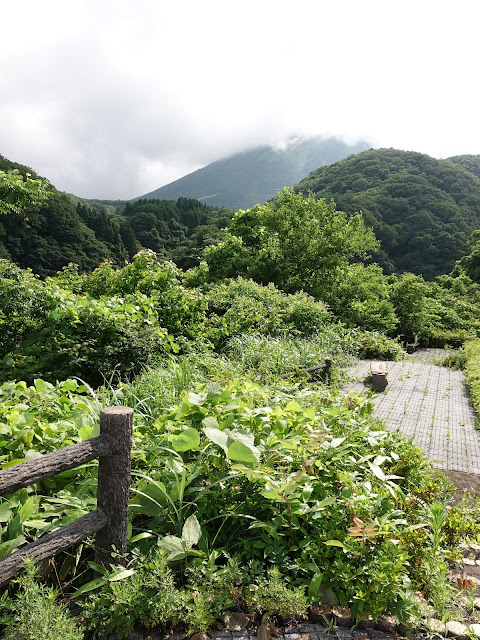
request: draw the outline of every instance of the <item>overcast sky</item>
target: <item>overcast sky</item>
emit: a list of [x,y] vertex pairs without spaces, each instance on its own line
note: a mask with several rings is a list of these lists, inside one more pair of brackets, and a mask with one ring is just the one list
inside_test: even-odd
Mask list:
[[278,144],[291,135],[338,135],[349,141],[364,139],[375,146],[413,150],[439,157],[465,153],[480,154],[479,99],[480,95],[479,0],[174,0],[2,0],[0,10],[0,155],[35,168],[58,188],[85,197],[124,199],[147,193],[221,157],[262,144]]

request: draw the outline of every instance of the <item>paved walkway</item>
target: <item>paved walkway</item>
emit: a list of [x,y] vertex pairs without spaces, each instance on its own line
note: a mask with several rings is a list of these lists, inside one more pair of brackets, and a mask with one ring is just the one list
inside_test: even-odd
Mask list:
[[[423,349],[406,360],[398,362],[387,362],[388,386],[386,390],[374,394],[373,401],[375,406],[374,415],[382,419],[389,429],[400,432],[413,439],[416,444],[422,447],[437,468],[480,474],[480,431],[474,430],[475,415],[469,401],[463,372],[438,366],[432,363],[447,353],[443,349]],[[344,385],[343,390],[364,391],[370,387],[363,382],[370,373],[370,361],[361,361],[347,370],[353,381]]]

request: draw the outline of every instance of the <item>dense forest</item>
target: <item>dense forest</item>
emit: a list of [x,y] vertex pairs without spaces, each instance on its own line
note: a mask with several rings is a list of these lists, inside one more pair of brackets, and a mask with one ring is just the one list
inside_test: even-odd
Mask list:
[[[319,168],[296,185],[295,190],[305,194],[310,191],[319,197],[335,201],[335,208],[352,217],[360,211],[367,227],[371,227],[380,244],[369,260],[380,265],[386,273],[412,272],[429,280],[451,271],[456,261],[467,253],[470,236],[480,225],[480,178],[474,173],[479,163],[478,156],[459,156],[450,160],[438,160],[418,153],[382,149],[363,152],[329,166]],[[48,201],[26,209],[21,216],[10,214],[0,219],[0,257],[12,260],[21,267],[29,267],[42,277],[52,275],[70,262],[76,262],[81,270],[91,271],[105,258],[120,266],[142,247],[150,249],[184,269],[198,265],[205,249],[221,241],[224,235],[222,230],[230,225],[234,211],[212,206],[191,198],[180,197],[176,200],[142,199],[129,202],[113,201],[86,201],[50,187],[51,195]],[[14,169],[37,176],[32,170],[0,158],[0,169]]]
[[[54,274],[71,262],[76,263],[81,270],[91,271],[103,260],[108,259],[118,266],[132,258],[142,247],[152,249],[167,259],[173,259],[181,268],[188,268],[198,263],[202,249],[216,241],[221,229],[229,224],[233,212],[207,206],[193,199],[180,198],[178,202],[157,200],[151,201],[140,200],[132,203],[118,202],[89,202],[68,194],[60,192],[50,185],[50,196],[47,201],[26,207],[20,216],[13,212],[0,217],[0,258],[11,260],[23,268],[29,267],[42,277]],[[0,170],[7,171],[17,170],[22,175],[30,174],[34,178],[39,178],[33,170],[0,157]]]
[[381,244],[381,249],[373,258],[390,273],[409,271],[431,279],[452,269],[454,264],[467,250],[467,243],[472,232],[480,227],[480,178],[460,165],[449,160],[437,160],[426,155],[389,149],[367,151],[350,157],[333,165],[317,169],[298,184],[296,190],[303,193],[311,191],[319,197],[335,200],[336,207],[352,215],[360,210],[367,225],[372,227]]

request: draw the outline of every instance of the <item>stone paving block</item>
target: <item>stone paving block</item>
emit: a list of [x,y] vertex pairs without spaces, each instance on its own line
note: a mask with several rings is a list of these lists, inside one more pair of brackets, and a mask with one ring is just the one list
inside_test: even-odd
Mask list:
[[[394,431],[399,431],[409,437],[413,437],[414,442],[423,448],[436,467],[467,472],[480,473],[480,433],[474,429],[475,416],[469,400],[463,372],[451,370],[431,363],[453,351],[438,349],[427,349],[414,353],[404,362],[387,362],[389,385],[386,392],[375,394],[373,399],[375,415],[384,420],[386,427]],[[349,383],[343,387],[362,392],[365,388],[362,382],[368,372],[369,362],[363,362],[352,367],[348,373],[357,380]]]

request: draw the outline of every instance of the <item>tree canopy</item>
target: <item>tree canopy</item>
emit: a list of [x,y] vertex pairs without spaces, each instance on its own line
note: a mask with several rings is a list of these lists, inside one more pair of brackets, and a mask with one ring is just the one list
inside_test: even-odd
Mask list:
[[10,171],[0,170],[0,214],[19,213],[27,206],[47,200],[49,194],[47,190],[49,185],[48,181],[39,179],[32,178],[31,174],[27,173],[23,177],[18,169],[14,169]]
[[296,191],[303,193],[311,191],[320,197],[333,198],[339,208],[350,214],[361,211],[367,224],[372,227],[382,246],[373,259],[390,272],[412,272],[431,279],[452,269],[456,261],[466,253],[469,236],[475,229],[480,228],[480,179],[469,170],[450,160],[438,160],[423,154],[392,149],[373,149],[350,157],[333,165],[319,168],[295,186]]
[[342,271],[353,258],[365,258],[379,246],[372,231],[366,227],[360,214],[349,217],[343,212],[337,210],[333,202],[328,203],[311,195],[305,197],[289,187],[278,193],[277,199],[262,206],[258,205],[246,211],[241,210],[234,215],[231,226],[226,232],[225,241],[206,249],[204,256],[212,280],[239,275],[250,278],[262,284],[273,282],[276,286],[289,293],[303,290],[319,298],[341,277]]

